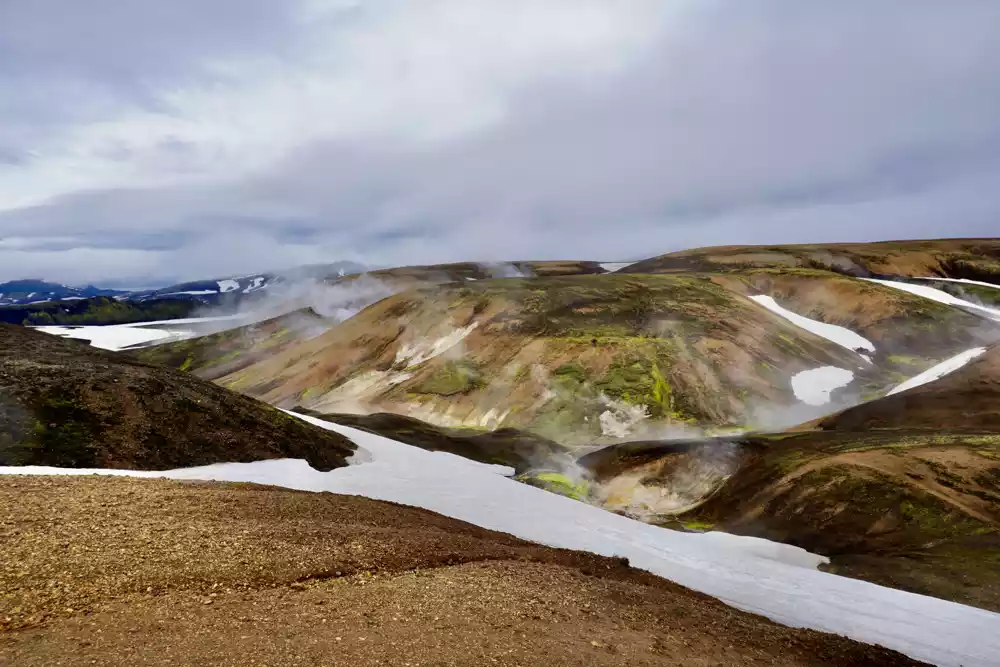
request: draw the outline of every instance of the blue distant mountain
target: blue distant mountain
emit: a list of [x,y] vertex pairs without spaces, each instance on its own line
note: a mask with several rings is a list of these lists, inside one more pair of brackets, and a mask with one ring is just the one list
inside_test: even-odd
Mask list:
[[84,287],[75,287],[33,279],[26,279],[0,283],[0,305],[18,305],[57,300],[81,299],[99,296],[110,296],[115,297],[128,294],[128,292],[110,289],[104,289],[88,285]]
[[262,296],[272,285],[310,280],[322,281],[335,279],[340,276],[365,271],[365,266],[350,262],[336,263],[298,267],[287,271],[262,273],[237,277],[186,282],[157,289],[133,291],[100,288],[92,285],[77,287],[35,279],[14,280],[0,284],[0,306],[24,305],[49,301],[62,301],[103,296],[132,301],[145,301],[162,298],[194,300],[208,305],[235,304],[245,299]]

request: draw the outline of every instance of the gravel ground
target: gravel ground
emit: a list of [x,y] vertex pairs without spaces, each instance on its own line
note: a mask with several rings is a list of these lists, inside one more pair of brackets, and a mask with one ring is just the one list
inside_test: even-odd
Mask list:
[[261,486],[107,478],[0,478],[0,665],[599,665],[916,665],[897,653],[817,632],[782,627],[608,558],[538,546],[415,508],[354,497],[298,492]]

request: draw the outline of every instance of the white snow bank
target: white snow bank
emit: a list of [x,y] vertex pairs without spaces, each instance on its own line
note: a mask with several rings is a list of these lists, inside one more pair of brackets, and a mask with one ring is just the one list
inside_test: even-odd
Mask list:
[[[876,348],[872,342],[851,330],[837,325],[828,324],[799,315],[779,305],[772,297],[765,295],[749,296],[749,298],[799,327],[820,336],[854,352],[861,349],[874,353]],[[863,358],[870,363],[870,359],[862,354]]]
[[243,315],[204,318],[191,318],[171,320],[110,325],[77,326],[73,325],[62,325],[32,327],[39,331],[57,336],[90,341],[91,346],[112,351],[116,351],[132,346],[157,342],[162,343],[193,337],[199,334],[185,325],[230,320],[241,320],[247,317]]
[[986,347],[978,347],[963,352],[936,365],[893,388],[887,395],[894,395],[939,379],[963,367],[971,361],[986,352]]
[[609,273],[613,273],[633,264],[633,262],[611,262],[609,263],[600,263],[599,266]]
[[448,454],[429,452],[365,432],[301,417],[353,439],[360,447],[352,461],[369,461],[322,474],[299,460],[264,461],[247,464],[226,464],[163,472],[64,470],[48,468],[0,468],[0,474],[103,474],[264,483],[303,490],[359,495],[421,507],[474,524],[552,546],[627,557],[632,564],[741,608],[792,626],[809,627],[891,647],[919,659],[951,667],[991,667],[1000,664],[1000,615],[990,612],[820,572],[813,568],[824,559],[801,549],[764,540],[717,533],[699,534],[681,533],[649,525],[504,478],[506,472]]
[[1000,321],[1000,310],[984,306],[956,297],[941,290],[923,285],[878,279],[866,278],[870,282],[874,282],[930,299],[943,304],[960,307],[973,310],[991,319]]
[[225,280],[221,280],[217,281],[220,293],[224,293],[237,290],[240,286],[238,282],[234,280],[229,279]]
[[820,406],[828,404],[831,399],[831,392],[836,389],[847,385],[855,379],[852,371],[831,366],[826,366],[800,372],[791,378],[791,385],[796,398],[809,405]]
[[917,279],[923,280],[938,281],[961,283],[983,286],[990,287],[997,289],[1000,289],[1000,285],[987,282],[968,279],[959,279],[936,277],[918,277]]
[[118,325],[108,325],[106,326],[84,326],[76,327],[54,326],[45,326],[35,327],[38,331],[62,337],[86,340],[90,341],[91,346],[107,350],[117,351],[127,347],[170,338],[171,332],[159,329],[148,329]]

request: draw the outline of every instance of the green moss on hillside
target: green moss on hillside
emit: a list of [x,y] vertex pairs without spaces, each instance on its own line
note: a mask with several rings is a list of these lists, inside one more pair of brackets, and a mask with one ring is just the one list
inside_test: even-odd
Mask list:
[[467,393],[483,386],[484,382],[480,371],[476,364],[470,360],[465,359],[461,360],[451,360],[438,367],[431,376],[413,388],[414,392],[426,394],[434,394],[442,396],[450,396]]

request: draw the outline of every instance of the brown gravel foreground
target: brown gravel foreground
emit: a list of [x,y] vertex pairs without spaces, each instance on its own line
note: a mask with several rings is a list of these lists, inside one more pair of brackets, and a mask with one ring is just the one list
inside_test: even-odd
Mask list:
[[0,478],[0,665],[479,665],[781,665],[917,665],[891,651],[816,632],[786,628],[625,565],[619,560],[538,546],[422,510],[355,497],[306,493],[261,486],[105,478]]

